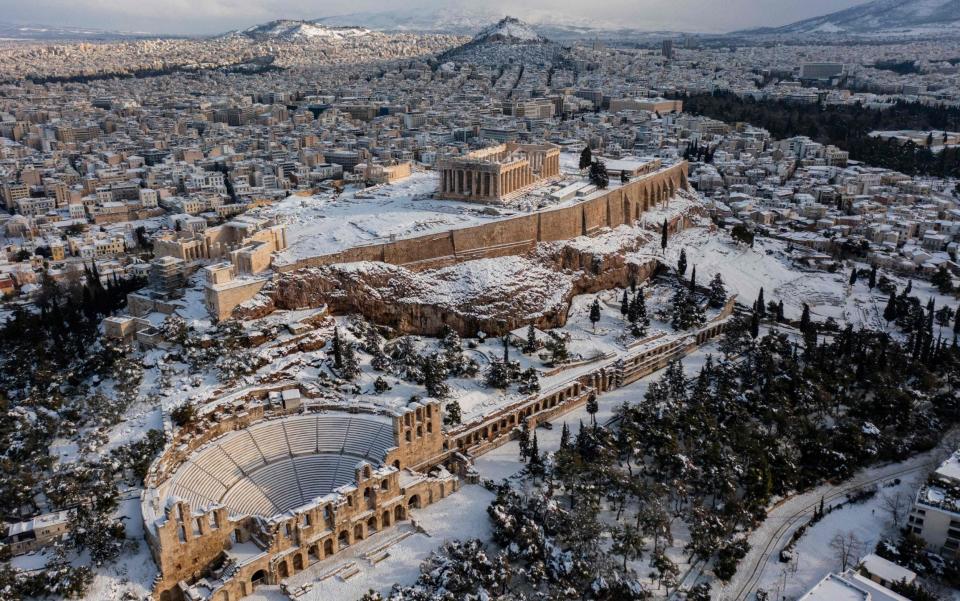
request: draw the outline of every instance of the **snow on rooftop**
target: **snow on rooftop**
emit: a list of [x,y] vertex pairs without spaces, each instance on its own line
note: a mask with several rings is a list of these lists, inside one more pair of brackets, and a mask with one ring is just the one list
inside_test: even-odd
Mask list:
[[955,481],[960,483],[960,450],[958,450],[940,465],[935,472],[938,477]]

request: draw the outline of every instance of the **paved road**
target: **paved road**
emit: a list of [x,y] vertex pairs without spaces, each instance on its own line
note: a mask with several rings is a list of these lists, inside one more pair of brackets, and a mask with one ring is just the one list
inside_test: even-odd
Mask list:
[[939,448],[901,462],[862,470],[852,478],[837,485],[825,484],[811,491],[794,496],[781,502],[768,511],[768,517],[761,526],[750,535],[749,540],[752,549],[742,561],[734,578],[727,586],[719,590],[717,598],[722,601],[746,601],[752,599],[757,585],[767,565],[778,562],[780,550],[786,545],[794,531],[801,525],[806,523],[819,505],[822,497],[828,507],[832,502],[843,500],[848,492],[898,478],[902,478],[929,470],[938,464],[945,451]]

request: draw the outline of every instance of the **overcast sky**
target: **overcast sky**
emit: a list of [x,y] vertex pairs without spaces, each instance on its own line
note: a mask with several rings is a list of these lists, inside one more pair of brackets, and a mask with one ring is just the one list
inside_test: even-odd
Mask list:
[[435,0],[67,0],[0,0],[0,22],[89,27],[103,29],[184,34],[212,34],[248,26],[278,18],[308,19],[357,12],[371,12],[412,8],[448,8],[454,16],[457,5],[488,9],[493,13],[512,14],[521,17],[552,12],[577,20],[599,19],[632,27],[681,31],[719,32],[764,25],[780,25],[842,9],[863,2],[858,0],[606,0],[599,4],[582,0],[455,0],[451,2]]

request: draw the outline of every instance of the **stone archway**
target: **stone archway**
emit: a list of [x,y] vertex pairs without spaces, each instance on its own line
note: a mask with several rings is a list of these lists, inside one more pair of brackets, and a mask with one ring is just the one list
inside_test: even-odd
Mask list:
[[418,495],[413,495],[408,502],[408,506],[413,509],[420,509],[421,505],[420,499]]
[[366,523],[368,536],[372,533],[378,532],[377,521],[376,516],[373,516],[368,519]]
[[400,521],[405,519],[406,512],[402,505],[398,505],[395,509],[395,521],[399,522]]
[[304,568],[304,562],[302,553],[296,553],[293,558],[293,568],[295,572],[302,571]]
[[382,527],[385,528],[389,527],[391,524],[391,514],[390,510],[385,510],[382,514],[381,519]]
[[251,591],[256,590],[257,587],[266,584],[267,575],[265,570],[262,569],[255,572],[251,578],[250,584],[251,586]]
[[354,541],[358,541],[363,540],[364,536],[363,524],[356,524],[354,528]]
[[328,557],[334,553],[333,542],[332,538],[328,538],[328,539],[324,541],[323,550],[324,555],[323,556],[324,558]]
[[289,567],[286,561],[283,561],[278,564],[278,574],[279,578],[286,578],[290,575],[289,571]]

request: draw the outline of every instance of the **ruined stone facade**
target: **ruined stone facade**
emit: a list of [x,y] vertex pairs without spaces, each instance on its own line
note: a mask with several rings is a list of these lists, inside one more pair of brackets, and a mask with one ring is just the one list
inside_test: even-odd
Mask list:
[[[237,510],[236,496],[224,495],[223,502],[206,502],[231,481],[233,491],[240,487],[265,486],[257,471],[298,459],[313,459],[311,452],[298,454],[292,420],[307,421],[314,415],[268,417],[263,405],[256,402],[238,405],[237,410],[208,418],[212,422],[182,433],[152,466],[142,501],[146,540],[160,571],[153,595],[162,601],[197,597],[219,601],[229,601],[250,594],[259,584],[273,584],[383,529],[409,519],[409,509],[426,506],[459,489],[459,479],[444,468],[445,450],[438,403],[413,404],[400,414],[379,418],[389,432],[392,445],[382,456],[359,460],[353,455],[342,455],[351,474],[350,482],[284,511],[261,513]],[[237,470],[244,460],[238,456],[216,462],[197,459],[205,454],[226,452],[228,441],[235,437],[252,436],[234,447],[236,452],[261,454],[265,460],[257,469]],[[273,456],[267,446],[277,442],[277,437],[264,435],[264,427],[282,428],[288,453]],[[363,414],[319,413],[316,420],[342,419],[347,431],[351,420],[364,419]],[[295,473],[297,490],[323,474]],[[197,492],[178,485],[184,472],[191,471],[190,484]],[[275,491],[266,490],[272,495],[285,493],[283,481]],[[259,441],[248,433],[259,427],[262,435]],[[333,427],[332,436],[345,436],[341,428]],[[368,444],[360,433],[354,443]]]
[[560,174],[560,153],[558,147],[551,145],[520,144],[512,142],[475,151],[461,158],[450,158],[439,161],[436,167],[441,176],[437,195],[441,198],[487,203],[498,203]]

